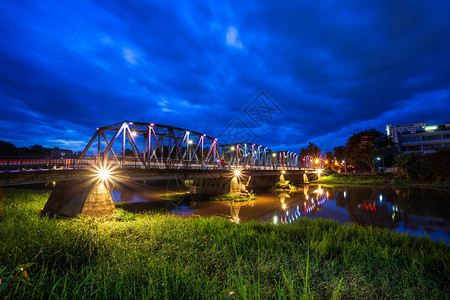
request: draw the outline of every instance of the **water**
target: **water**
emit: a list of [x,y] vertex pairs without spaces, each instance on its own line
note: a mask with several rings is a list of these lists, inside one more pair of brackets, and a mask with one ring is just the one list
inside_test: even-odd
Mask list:
[[[171,213],[183,217],[196,216],[220,216],[235,222],[252,219],[279,224],[286,224],[294,222],[301,218],[320,218],[336,220],[341,223],[356,223],[362,225],[389,229],[395,231],[408,233],[419,236],[427,236],[436,240],[442,239],[448,243],[450,239],[450,191],[416,188],[395,188],[349,187],[329,188],[318,185],[306,185],[298,191],[293,193],[271,192],[257,192],[257,200],[248,202],[235,203],[212,201],[196,201],[188,196],[185,201],[169,201],[172,205]],[[111,194],[115,202],[122,201],[131,202],[158,201],[158,194],[183,190],[180,188],[173,188],[165,189],[161,186],[147,189],[121,191],[115,190]]]

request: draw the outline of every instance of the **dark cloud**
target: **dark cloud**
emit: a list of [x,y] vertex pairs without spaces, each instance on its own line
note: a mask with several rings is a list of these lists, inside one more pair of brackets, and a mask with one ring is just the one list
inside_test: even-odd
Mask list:
[[[355,131],[374,127],[383,131],[385,124],[418,121],[430,123],[449,123],[450,33],[450,6],[447,1],[325,1],[317,2],[242,1],[229,4],[221,2],[194,5],[189,2],[143,1],[85,1],[81,3],[56,1],[40,2],[4,2],[0,4],[0,24],[2,31],[0,42],[0,139],[14,142],[20,146],[38,143],[47,146],[66,146],[79,150],[89,139],[96,127],[126,120],[144,121],[184,127],[213,136],[218,135],[238,116],[257,136],[257,142],[275,149],[297,150],[311,140],[326,150],[342,144]],[[262,89],[266,91],[283,111],[280,115],[268,120],[264,126],[255,123],[245,115],[244,109]]]

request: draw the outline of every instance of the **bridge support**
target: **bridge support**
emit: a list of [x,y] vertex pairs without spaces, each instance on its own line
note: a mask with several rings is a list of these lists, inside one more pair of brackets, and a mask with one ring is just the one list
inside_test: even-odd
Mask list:
[[303,174],[303,183],[309,183],[309,182],[306,172]]
[[102,182],[88,184],[83,182],[71,181],[73,182],[62,182],[57,184],[44,207],[43,212],[50,213],[67,217],[76,217],[77,215],[88,216],[106,216],[110,215],[114,212],[115,207],[110,193]]
[[246,186],[249,179],[248,177],[239,178],[235,176],[231,177],[213,178],[195,179],[191,187],[191,193],[197,193],[204,194],[217,195],[231,193],[240,193],[243,188],[242,186],[244,185]]

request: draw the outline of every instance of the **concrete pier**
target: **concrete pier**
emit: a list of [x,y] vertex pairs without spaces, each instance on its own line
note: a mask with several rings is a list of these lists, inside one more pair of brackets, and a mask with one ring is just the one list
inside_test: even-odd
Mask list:
[[58,183],[49,198],[43,209],[44,213],[51,213],[67,217],[76,217],[77,215],[88,216],[109,216],[114,212],[115,207],[110,193],[102,182],[90,183],[75,181],[70,182],[64,182]]

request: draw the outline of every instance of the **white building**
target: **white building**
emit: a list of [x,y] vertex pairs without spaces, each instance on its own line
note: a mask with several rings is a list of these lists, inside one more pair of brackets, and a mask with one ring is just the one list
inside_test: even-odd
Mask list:
[[450,124],[439,125],[427,126],[423,129],[419,129],[416,133],[402,133],[399,139],[400,152],[408,152],[427,153],[434,152],[437,150],[445,148],[450,148]]
[[396,125],[388,124],[386,126],[387,135],[392,137],[395,143],[399,144],[400,140],[399,141],[399,136],[406,133],[410,134],[412,133],[416,133],[418,129],[424,129],[425,127],[425,123],[423,122],[416,122],[414,123],[409,123]]

